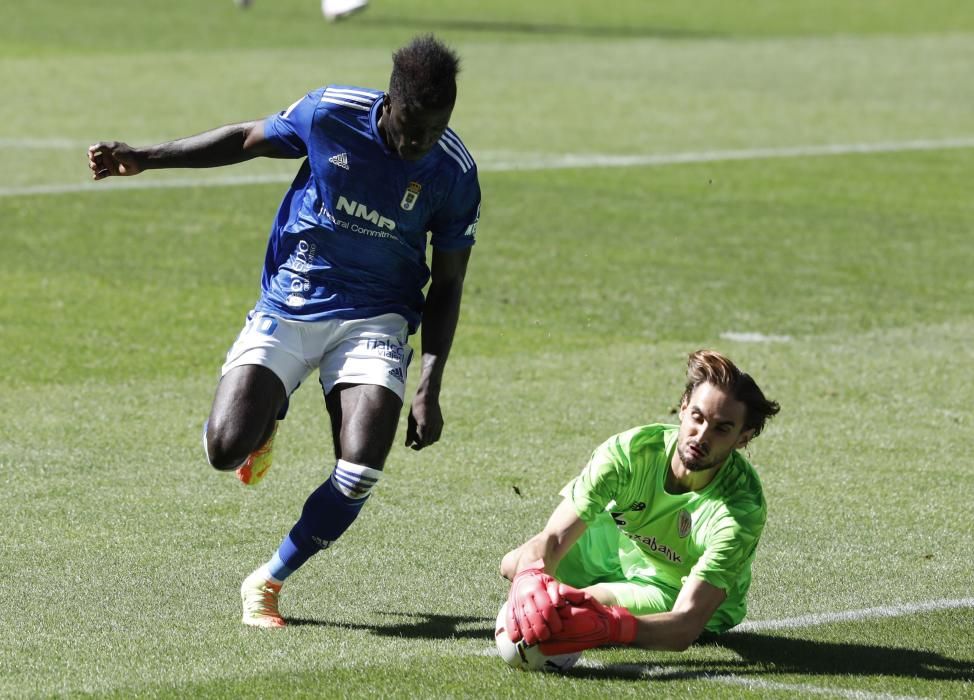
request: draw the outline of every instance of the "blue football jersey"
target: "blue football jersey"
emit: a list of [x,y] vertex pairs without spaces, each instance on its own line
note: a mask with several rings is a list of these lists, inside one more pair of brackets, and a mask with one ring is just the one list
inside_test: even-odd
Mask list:
[[264,123],[264,134],[285,156],[306,158],[280,206],[270,234],[262,278],[262,292],[255,309],[298,320],[357,319],[393,312],[405,316],[413,332],[420,323],[424,300],[422,291],[431,274],[426,261],[427,233],[433,248],[462,249],[474,245],[481,198],[476,165],[459,137],[449,127],[431,151],[418,161],[405,161],[385,145],[377,126],[385,93],[360,87],[331,85],[312,92]]

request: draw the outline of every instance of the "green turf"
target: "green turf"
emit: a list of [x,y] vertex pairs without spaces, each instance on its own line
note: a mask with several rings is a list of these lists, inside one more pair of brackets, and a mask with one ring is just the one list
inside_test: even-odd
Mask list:
[[[0,5],[0,384],[0,624],[0,696],[391,697],[969,697],[974,690],[974,610],[970,606],[903,616],[742,633],[676,654],[600,649],[565,678],[514,673],[491,654],[493,618],[506,590],[496,571],[501,555],[541,527],[561,488],[600,440],[631,425],[672,419],[687,351],[717,346],[751,371],[784,409],[750,450],[768,492],[769,522],[755,565],[749,620],[767,620],[972,596],[972,404],[974,147],[615,168],[594,167],[603,157],[974,138],[974,10],[965,1],[728,1],[583,3],[375,0],[365,15],[335,27],[320,21],[316,1],[262,0],[243,13],[227,1]],[[326,417],[313,381],[296,394],[266,482],[251,491],[206,466],[198,441],[222,358],[256,296],[267,230],[294,162],[260,162],[218,171],[149,173],[134,184],[193,178],[194,186],[126,190],[86,182],[85,145],[101,138],[147,143],[273,112],[327,80],[385,86],[391,51],[417,31],[437,31],[462,53],[465,67],[453,124],[481,163],[484,209],[443,399],[447,425],[442,443],[418,455],[398,445],[362,518],[334,549],[317,557],[289,582],[282,603],[293,627],[270,636],[240,627],[237,590],[241,578],[270,555],[331,460]],[[274,184],[209,187],[201,185],[238,174],[279,178]],[[727,332],[766,334],[769,343],[731,341]],[[572,154],[577,168],[537,169]]]

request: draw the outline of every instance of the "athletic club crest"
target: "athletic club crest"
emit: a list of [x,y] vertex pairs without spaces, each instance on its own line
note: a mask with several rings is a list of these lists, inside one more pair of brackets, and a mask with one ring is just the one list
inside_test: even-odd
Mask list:
[[404,193],[400,206],[405,211],[412,211],[419,197],[422,187],[420,183],[411,180]]
[[681,510],[678,517],[678,533],[680,538],[684,538],[688,536],[692,528],[692,516],[685,510]]

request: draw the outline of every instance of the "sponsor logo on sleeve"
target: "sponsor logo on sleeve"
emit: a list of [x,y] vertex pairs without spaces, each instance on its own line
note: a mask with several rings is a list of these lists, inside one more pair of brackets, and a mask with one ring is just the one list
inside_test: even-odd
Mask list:
[[478,205],[477,212],[473,222],[468,226],[464,234],[465,237],[475,237],[480,215],[480,206]]

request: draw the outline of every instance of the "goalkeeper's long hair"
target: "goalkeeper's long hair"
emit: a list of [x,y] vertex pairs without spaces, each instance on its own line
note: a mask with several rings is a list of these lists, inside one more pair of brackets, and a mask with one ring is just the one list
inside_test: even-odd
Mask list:
[[417,37],[393,54],[393,68],[390,79],[389,95],[406,109],[437,109],[453,107],[457,95],[456,78],[460,69],[460,60],[458,55],[431,34]]
[[738,368],[731,360],[718,352],[711,350],[699,350],[688,355],[687,382],[680,404],[686,404],[694,390],[700,385],[707,382],[721,388],[746,406],[744,430],[754,430],[750,440],[758,436],[765,426],[767,420],[779,412],[780,408],[778,403],[767,398],[752,377]]

